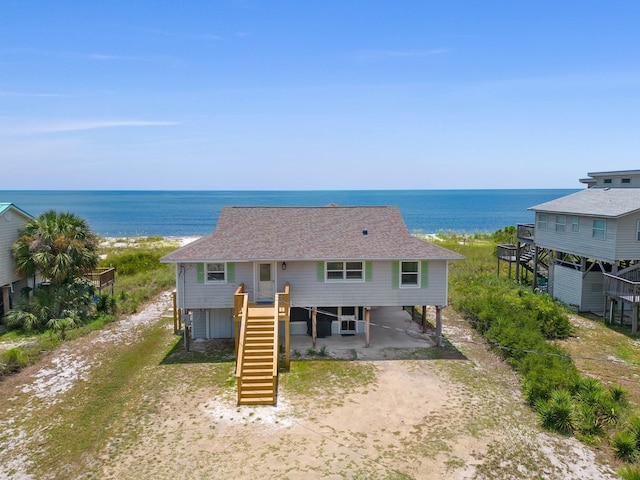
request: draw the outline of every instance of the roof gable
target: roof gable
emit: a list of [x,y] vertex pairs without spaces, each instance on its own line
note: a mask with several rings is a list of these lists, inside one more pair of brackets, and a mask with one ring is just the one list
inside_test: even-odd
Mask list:
[[28,220],[34,219],[34,217],[12,203],[0,203],[0,215],[3,215],[6,211],[11,211],[20,215],[24,217]]
[[357,207],[331,206],[322,207],[223,207],[214,232],[163,257],[162,261],[168,262],[189,261],[194,262],[211,260],[240,261],[273,260],[319,260],[360,259],[365,260],[388,259],[462,259],[460,255],[417,238],[410,234],[397,207],[383,206]]

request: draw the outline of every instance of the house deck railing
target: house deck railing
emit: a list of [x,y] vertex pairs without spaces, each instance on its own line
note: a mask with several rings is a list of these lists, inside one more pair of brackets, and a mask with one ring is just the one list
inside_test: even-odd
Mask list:
[[510,261],[508,262],[513,262],[517,261],[517,246],[510,244],[499,244],[497,247],[497,257],[501,260]]
[[534,240],[535,226],[534,224],[517,224],[517,236],[518,240],[526,242],[531,242]]
[[[640,303],[640,281],[636,281],[610,274],[605,273],[604,276],[603,288],[605,296],[631,303]],[[636,273],[632,276],[637,278],[637,270],[635,270]]]
[[95,287],[100,291],[107,286],[111,286],[115,284],[115,267],[105,267],[103,268],[99,268],[89,273],[85,274],[85,278],[92,282]]

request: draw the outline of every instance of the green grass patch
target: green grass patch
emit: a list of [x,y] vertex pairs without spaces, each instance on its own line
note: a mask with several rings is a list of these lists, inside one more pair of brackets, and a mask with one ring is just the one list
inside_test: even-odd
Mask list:
[[279,374],[279,386],[285,390],[299,395],[316,396],[330,395],[339,390],[348,393],[367,386],[374,383],[376,379],[376,367],[369,363],[362,363],[354,361],[322,360],[312,361],[292,361],[289,372]]

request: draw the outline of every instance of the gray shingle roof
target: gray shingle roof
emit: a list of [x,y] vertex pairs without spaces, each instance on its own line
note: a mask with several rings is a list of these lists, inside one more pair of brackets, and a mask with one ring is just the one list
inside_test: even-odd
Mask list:
[[397,207],[384,206],[356,207],[327,206],[323,207],[223,207],[214,232],[172,252],[162,258],[162,262],[195,262],[216,260],[225,261],[289,260],[370,260],[433,259],[452,260],[463,259],[461,255],[417,238],[410,234]]
[[618,217],[632,213],[640,210],[640,189],[632,188],[589,188],[573,194],[535,206],[529,208],[529,210],[544,212],[560,213],[601,217]]

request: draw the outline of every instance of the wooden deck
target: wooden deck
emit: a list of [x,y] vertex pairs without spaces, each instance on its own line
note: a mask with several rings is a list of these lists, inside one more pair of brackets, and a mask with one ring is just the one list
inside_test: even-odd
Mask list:
[[96,289],[100,292],[105,288],[111,286],[112,288],[112,295],[113,293],[113,287],[115,284],[115,268],[111,267],[104,268],[99,268],[85,275],[85,277],[92,282]]

